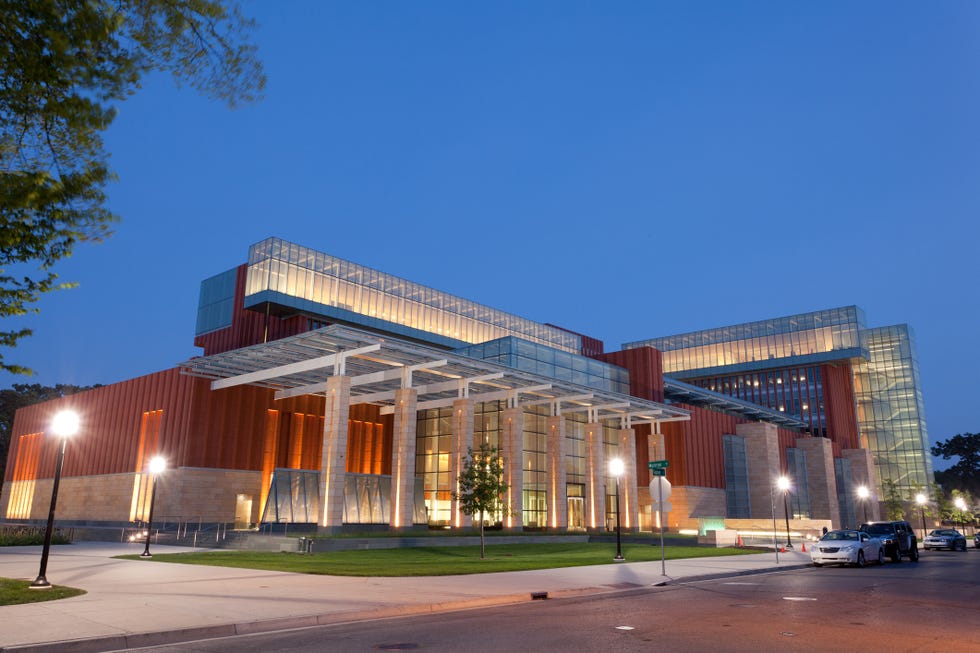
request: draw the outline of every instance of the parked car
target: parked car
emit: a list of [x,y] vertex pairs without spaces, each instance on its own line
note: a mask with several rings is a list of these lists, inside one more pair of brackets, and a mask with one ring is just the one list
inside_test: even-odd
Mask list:
[[923,546],[926,550],[935,549],[945,549],[966,551],[967,547],[965,535],[954,529],[935,529],[926,536],[923,541]]
[[980,533],[976,533],[974,537],[974,547],[976,548],[980,548]]
[[852,564],[862,568],[870,561],[876,561],[880,564],[884,564],[885,556],[882,540],[867,533],[856,530],[833,530],[824,534],[811,549],[811,556],[812,564],[816,567],[820,567],[826,564]]
[[907,521],[882,521],[862,524],[859,530],[881,540],[886,556],[890,557],[893,562],[900,562],[903,555],[913,562],[919,559],[918,541],[913,528]]

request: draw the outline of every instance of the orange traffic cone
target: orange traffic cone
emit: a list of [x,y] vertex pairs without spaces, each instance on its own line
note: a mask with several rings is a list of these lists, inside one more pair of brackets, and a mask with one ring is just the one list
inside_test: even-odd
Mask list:
[[737,538],[737,542],[736,546],[741,549],[744,545],[743,540],[740,534],[738,534]]
[[802,547],[801,551],[805,553],[806,551],[805,541],[802,542]]

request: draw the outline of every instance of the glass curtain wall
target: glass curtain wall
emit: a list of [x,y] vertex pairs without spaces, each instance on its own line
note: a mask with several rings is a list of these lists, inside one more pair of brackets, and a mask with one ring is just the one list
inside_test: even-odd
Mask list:
[[245,294],[247,306],[249,297],[264,292],[273,292],[327,308],[332,307],[372,320],[400,326],[467,343],[478,343],[509,335],[513,335],[570,352],[581,352],[581,336],[526,319],[397,277],[276,238],[271,238],[251,246]]
[[909,497],[916,489],[930,486],[933,478],[932,460],[928,454],[929,442],[917,362],[914,348],[913,335],[907,324],[866,330],[866,338],[870,359],[855,364],[855,383],[858,419],[862,447],[870,449],[873,453],[879,485],[878,496],[884,496],[881,483],[888,478],[892,481]]
[[547,434],[546,421],[549,410],[547,406],[538,406],[527,409],[524,414],[522,482],[523,482],[523,523],[526,528],[545,528],[547,524]]
[[738,519],[747,519],[752,517],[751,512],[746,447],[744,437],[726,433],[723,437],[723,445],[725,469],[727,514],[727,518]]

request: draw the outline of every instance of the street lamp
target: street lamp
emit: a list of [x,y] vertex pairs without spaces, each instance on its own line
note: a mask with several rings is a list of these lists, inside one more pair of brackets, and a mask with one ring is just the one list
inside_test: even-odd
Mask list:
[[55,474],[53,483],[51,501],[38,577],[29,586],[33,589],[49,589],[51,585],[46,578],[46,570],[49,554],[58,492],[63,464],[67,439],[77,433],[79,429],[79,417],[74,411],[67,410],[56,413],[51,424],[51,431],[61,440],[56,462]]
[[862,485],[857,488],[857,493],[858,497],[862,500],[864,508],[864,522],[867,523],[868,521],[868,500],[870,495],[869,490],[866,486]]
[[147,558],[152,557],[149,549],[152,526],[153,512],[157,483],[157,476],[166,469],[166,460],[160,456],[154,456],[149,463],[149,470],[152,477],[152,483],[149,513],[147,523],[147,531],[144,551],[140,557]]
[[620,478],[624,472],[624,462],[619,458],[615,458],[610,461],[609,468],[611,474],[615,479],[616,538],[617,548],[616,556],[614,557],[614,561],[619,562],[626,561],[622,554],[621,541],[620,512]]
[[920,509],[920,515],[922,523],[923,537],[924,538],[926,534],[926,525],[924,513],[924,508],[928,499],[923,493],[919,493],[915,496],[915,500],[918,505]]
[[791,482],[786,476],[782,476],[777,479],[777,485],[779,489],[783,491],[784,497],[784,510],[786,527],[787,539],[786,549],[793,549],[790,534],[789,515],[788,498]]
[[959,513],[960,520],[956,522],[960,527],[964,529],[964,535],[965,533],[964,522],[962,521],[963,515],[966,509],[966,503],[963,497],[956,497],[954,500],[954,504],[957,509]]

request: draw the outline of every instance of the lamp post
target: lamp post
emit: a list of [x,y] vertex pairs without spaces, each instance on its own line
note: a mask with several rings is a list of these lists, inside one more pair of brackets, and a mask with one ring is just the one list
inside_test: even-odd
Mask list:
[[153,512],[157,483],[157,476],[166,469],[166,461],[160,456],[154,456],[149,463],[149,469],[152,479],[152,484],[147,528],[147,532],[144,551],[140,555],[144,558],[148,558],[152,557],[149,548],[152,528]]
[[611,474],[615,479],[615,505],[616,527],[616,537],[617,551],[613,561],[619,562],[626,561],[622,554],[621,541],[620,512],[620,478],[624,472],[624,462],[619,458],[615,458],[610,461],[609,469]]
[[924,513],[924,507],[928,500],[926,496],[922,493],[918,493],[915,498],[915,500],[918,505],[920,509],[920,514],[922,525],[923,535],[923,539],[926,535],[926,525]]
[[962,528],[964,528],[964,535],[965,533],[965,528],[963,527],[963,523],[962,518],[967,506],[965,500],[961,497],[956,497],[954,500],[954,504],[959,512],[960,519],[955,522]]
[[857,493],[858,497],[862,500],[864,508],[864,522],[867,523],[868,521],[868,501],[870,493],[867,487],[862,485],[857,488]]
[[783,491],[784,501],[784,512],[785,518],[787,539],[786,548],[789,549],[793,549],[790,534],[789,515],[788,496],[791,484],[789,478],[782,476],[777,479],[777,485],[779,489]]
[[49,589],[51,585],[46,578],[46,570],[49,554],[57,499],[67,440],[79,431],[79,417],[74,411],[66,410],[56,414],[52,420],[51,429],[53,433],[61,439],[60,445],[57,457],[51,500],[38,576],[29,586],[33,589]]

